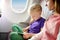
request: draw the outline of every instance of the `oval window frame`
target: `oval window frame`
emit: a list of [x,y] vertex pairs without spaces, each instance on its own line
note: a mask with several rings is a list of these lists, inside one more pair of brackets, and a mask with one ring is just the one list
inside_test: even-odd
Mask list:
[[23,13],[27,10],[29,2],[29,0],[26,1],[26,5],[24,9],[20,11],[14,9],[12,5],[12,0],[11,0],[10,4],[11,2],[11,8],[13,12],[18,13]]

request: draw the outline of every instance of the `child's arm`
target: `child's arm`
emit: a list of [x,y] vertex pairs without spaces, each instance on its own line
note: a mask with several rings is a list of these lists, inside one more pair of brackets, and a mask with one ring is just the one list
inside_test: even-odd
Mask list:
[[[27,32],[30,27],[31,26],[29,26],[25,28],[24,27],[23,32]],[[33,21],[32,17],[29,23],[29,24],[33,22]]]
[[31,26],[29,26],[25,28],[24,27],[23,32],[27,32],[30,27]]

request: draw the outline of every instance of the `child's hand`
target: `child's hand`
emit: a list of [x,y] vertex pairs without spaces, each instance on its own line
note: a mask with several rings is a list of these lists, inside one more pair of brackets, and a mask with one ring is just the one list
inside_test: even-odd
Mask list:
[[27,32],[28,30],[29,29],[25,28],[24,27],[23,32]]
[[23,36],[24,39],[27,39],[31,37],[32,36],[28,33],[24,33]]

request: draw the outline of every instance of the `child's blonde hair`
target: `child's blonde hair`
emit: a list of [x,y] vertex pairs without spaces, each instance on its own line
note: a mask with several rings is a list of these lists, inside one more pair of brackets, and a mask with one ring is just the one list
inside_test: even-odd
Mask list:
[[28,8],[29,15],[30,13],[30,12],[37,9],[41,11],[42,11],[42,8],[40,4],[35,3],[35,4],[30,5],[29,10]]

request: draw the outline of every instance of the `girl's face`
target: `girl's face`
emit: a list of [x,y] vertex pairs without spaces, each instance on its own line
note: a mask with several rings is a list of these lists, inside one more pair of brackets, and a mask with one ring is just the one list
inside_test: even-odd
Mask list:
[[33,12],[32,10],[30,14],[31,16],[34,20],[39,18],[41,15],[41,11],[39,10],[33,10]]
[[46,3],[47,7],[48,5],[49,10],[54,10],[55,6],[54,8],[54,4],[52,0],[48,0]]

